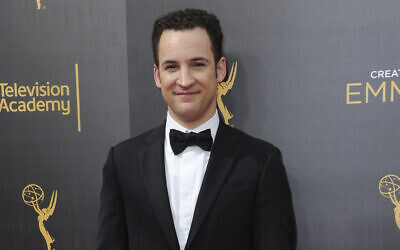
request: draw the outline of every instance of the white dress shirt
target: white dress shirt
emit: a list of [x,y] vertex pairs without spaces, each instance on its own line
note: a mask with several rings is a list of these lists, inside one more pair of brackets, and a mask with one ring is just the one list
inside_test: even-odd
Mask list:
[[170,129],[175,129],[182,132],[200,132],[207,129],[211,129],[211,135],[214,142],[219,123],[219,118],[216,111],[214,116],[206,122],[192,130],[187,129],[178,123],[167,113],[164,148],[165,162],[166,182],[175,229],[181,250],[185,248],[186,243],[191,225],[198,196],[210,156],[210,151],[205,151],[197,146],[189,146],[181,154],[174,155],[170,144],[169,133]]

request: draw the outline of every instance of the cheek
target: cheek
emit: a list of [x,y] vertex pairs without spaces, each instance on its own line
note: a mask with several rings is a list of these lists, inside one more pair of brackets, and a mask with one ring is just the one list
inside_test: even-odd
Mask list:
[[211,96],[213,92],[214,93],[216,94],[217,90],[217,83],[211,82],[213,83],[209,83],[206,88],[207,88],[208,91]]
[[210,74],[206,75],[208,76],[203,76],[200,81],[200,77],[199,79],[203,88],[203,89],[207,89],[209,91],[216,91],[217,87],[217,80],[215,76]]
[[174,86],[174,80],[170,77],[163,77],[161,80],[161,87],[162,85],[161,89],[164,91],[167,91],[173,88]]

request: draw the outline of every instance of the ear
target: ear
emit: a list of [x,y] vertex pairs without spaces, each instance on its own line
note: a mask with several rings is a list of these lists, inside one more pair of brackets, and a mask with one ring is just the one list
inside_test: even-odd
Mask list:
[[216,66],[217,80],[218,82],[222,82],[224,79],[226,75],[226,59],[225,57],[221,57],[219,61],[218,61]]
[[161,88],[161,86],[160,73],[158,68],[156,64],[154,64],[153,67],[153,72],[155,84],[158,88]]

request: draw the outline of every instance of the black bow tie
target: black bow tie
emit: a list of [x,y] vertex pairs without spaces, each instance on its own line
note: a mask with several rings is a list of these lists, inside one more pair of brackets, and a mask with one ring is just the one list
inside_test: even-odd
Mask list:
[[170,129],[169,135],[170,137],[170,141],[171,147],[175,155],[177,155],[184,151],[186,147],[196,145],[206,151],[211,151],[213,140],[211,134],[211,130],[209,129],[203,131],[199,133],[189,132],[191,133],[184,133],[174,129]]

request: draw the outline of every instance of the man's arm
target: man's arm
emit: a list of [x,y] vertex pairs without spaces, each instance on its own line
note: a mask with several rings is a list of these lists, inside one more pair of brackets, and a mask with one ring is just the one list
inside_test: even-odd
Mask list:
[[265,163],[259,180],[254,223],[254,235],[253,242],[254,250],[294,250],[296,247],[297,236],[295,219],[293,210],[291,194],[285,170],[282,162],[280,150],[275,148]]
[[106,162],[103,169],[103,181],[100,199],[99,228],[97,238],[98,245],[97,250],[128,250],[128,240],[126,222],[124,204],[122,195],[115,170],[113,155],[113,148],[111,148]]

